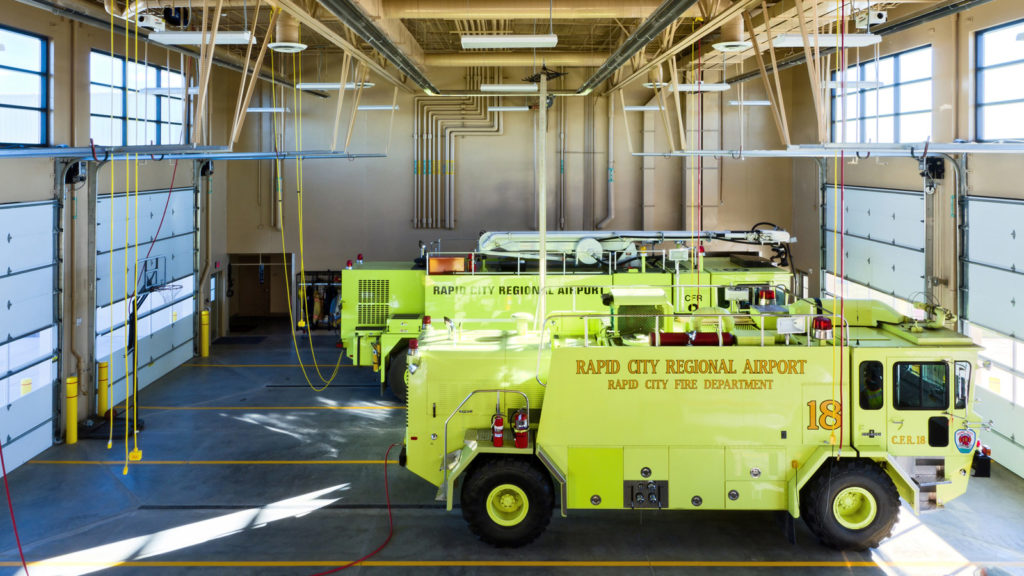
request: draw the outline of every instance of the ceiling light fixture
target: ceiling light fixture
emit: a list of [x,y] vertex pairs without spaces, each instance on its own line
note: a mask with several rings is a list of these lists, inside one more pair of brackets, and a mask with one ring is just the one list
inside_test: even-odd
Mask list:
[[286,107],[251,107],[247,109],[247,112],[252,113],[288,113],[292,110]]
[[[296,84],[296,88],[300,90],[340,90],[341,84],[337,82],[301,82]],[[376,85],[372,82],[363,82],[359,83],[353,82],[348,82],[344,85],[346,90],[353,90],[360,86],[365,89],[374,87]]]
[[827,89],[840,90],[844,89],[849,90],[867,90],[879,88],[883,86],[883,82],[877,81],[845,81],[845,83],[841,81],[829,81],[827,84]]
[[642,112],[659,111],[661,108],[657,105],[634,105],[630,106],[628,105],[623,107],[625,111],[631,112],[644,111]]
[[[847,48],[852,48],[872,46],[881,43],[881,35],[863,33],[861,34],[845,34],[842,38],[837,34],[827,34],[809,35],[808,39],[812,47],[817,46],[824,48],[837,48],[841,44]],[[774,48],[799,48],[804,46],[802,35],[790,33],[777,36],[774,41]]]
[[511,34],[507,35],[461,35],[461,44],[463,49],[489,49],[512,48],[552,48],[557,45],[558,37],[554,34]]
[[[162,32],[153,32],[148,35],[148,39],[154,42],[166,45],[200,45],[203,40],[203,33],[200,31],[166,31]],[[219,31],[214,40],[214,45],[246,45],[250,43],[251,39],[251,32],[247,31]],[[208,39],[211,35],[209,32],[206,35]]]
[[728,41],[726,42],[720,42],[712,45],[713,49],[720,52],[739,52],[752,47],[752,43],[749,41]]
[[[185,93],[185,89],[182,87],[145,87],[138,90],[139,94],[154,96],[176,97],[180,97]],[[198,95],[199,91],[199,86],[190,86],[187,91],[188,95]]]
[[384,105],[360,105],[357,110],[364,111],[380,111],[384,110],[389,111],[394,110],[398,110],[400,106]]
[[488,112],[514,112],[529,111],[531,107],[527,106],[488,106]]
[[742,101],[734,100],[730,100],[728,105],[735,106],[770,106],[771,102],[768,100],[746,100]]
[[528,83],[524,84],[480,84],[480,91],[485,92],[527,93],[534,93],[538,91],[538,84]]
[[672,84],[663,82],[647,82],[642,85],[646,88],[657,88],[668,87],[669,91],[690,92],[723,92],[730,89],[730,85],[726,83],[709,83],[705,82]]
[[309,48],[306,44],[298,42],[292,42],[282,41],[280,42],[273,42],[268,44],[267,47],[274,52],[288,54],[301,52]]

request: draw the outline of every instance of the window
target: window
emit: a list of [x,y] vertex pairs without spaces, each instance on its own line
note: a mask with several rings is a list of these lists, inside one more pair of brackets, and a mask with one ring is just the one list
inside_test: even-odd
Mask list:
[[[928,46],[862,63],[846,69],[845,78],[847,82],[880,83],[879,85],[848,85],[844,104],[841,85],[832,89],[832,141],[897,143],[906,142],[923,142],[932,135],[932,48]],[[831,79],[838,82],[842,79],[834,72]]]
[[883,371],[882,363],[878,361],[866,361],[861,363],[860,368],[860,391],[859,400],[860,408],[866,410],[876,410],[881,409],[884,404]]
[[897,409],[906,410],[946,410],[949,405],[949,378],[947,365],[943,362],[910,363],[903,362],[894,364],[893,388],[894,392],[894,405]]
[[1024,74],[1024,21],[1018,21],[980,32],[976,37],[976,138],[980,141],[988,141],[1012,139],[1024,139],[1024,85],[1020,82]]
[[976,381],[977,385],[1012,403],[1024,406],[1024,342],[968,322],[965,330],[975,343],[985,348],[978,355],[984,366],[979,369]]
[[908,317],[920,320],[924,319],[926,315],[924,311],[914,308],[913,303],[893,295],[882,292],[849,280],[843,280],[833,274],[825,272],[825,284],[823,292],[823,297],[836,298],[840,296],[847,299],[867,299],[879,301],[888,305],[901,314]]
[[48,42],[45,38],[0,26],[0,145],[46,145],[48,141]]
[[[123,58],[94,51],[90,55],[90,133],[96,144],[113,145],[183,144],[183,76],[179,73],[148,64],[127,61]],[[150,92],[158,88],[163,92]]]

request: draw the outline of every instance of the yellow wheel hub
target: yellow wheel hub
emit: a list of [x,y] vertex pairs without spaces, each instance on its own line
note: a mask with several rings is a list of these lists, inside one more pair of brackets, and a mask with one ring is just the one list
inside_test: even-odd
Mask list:
[[865,528],[873,522],[877,515],[877,503],[874,497],[868,490],[858,487],[850,487],[838,492],[833,503],[833,513],[840,525],[851,530],[859,530]]
[[529,509],[529,502],[524,490],[512,484],[501,484],[493,489],[487,498],[487,512],[490,519],[499,525],[508,527],[517,525],[524,520]]

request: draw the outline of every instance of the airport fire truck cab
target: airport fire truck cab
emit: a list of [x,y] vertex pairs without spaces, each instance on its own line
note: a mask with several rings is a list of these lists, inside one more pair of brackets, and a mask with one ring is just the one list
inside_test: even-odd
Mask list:
[[[564,517],[571,510],[780,510],[802,519],[824,544],[841,549],[871,548],[890,535],[903,498],[915,512],[942,506],[966,491],[977,440],[971,381],[978,350],[970,339],[946,327],[951,315],[929,307],[927,320],[913,320],[876,301],[801,300],[794,303],[755,305],[742,314],[714,306],[680,313],[661,291],[644,288],[611,288],[602,295],[607,307],[601,313],[549,312],[540,331],[525,325],[464,331],[435,323],[424,329],[409,347],[408,422],[400,461],[411,471],[438,487],[438,497],[451,509],[457,492],[468,527],[485,542],[500,546],[521,546],[541,535],[557,505]],[[568,319],[584,329],[560,330]]]

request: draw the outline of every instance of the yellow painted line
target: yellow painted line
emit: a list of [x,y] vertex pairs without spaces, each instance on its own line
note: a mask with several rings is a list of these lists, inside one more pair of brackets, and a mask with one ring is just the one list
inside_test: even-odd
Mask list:
[[375,405],[373,406],[141,406],[140,409],[147,410],[181,410],[185,411],[192,410],[405,410],[406,406],[386,406]]
[[[492,567],[579,568],[635,567],[640,568],[669,567],[740,568],[808,568],[893,567],[897,568],[922,567],[940,567],[953,569],[976,566],[1016,567],[1024,566],[1024,562],[951,562],[929,561],[890,562],[856,561],[543,561],[483,561],[440,560],[436,561],[379,561],[368,560],[359,565],[369,567]],[[48,561],[27,562],[32,567],[94,567],[103,568],[122,567],[145,568],[181,567],[328,567],[348,564],[350,560],[290,561],[163,561],[83,562]],[[20,567],[20,562],[6,561],[0,563],[4,567]]]
[[[384,464],[385,460],[141,460],[143,461],[132,462],[128,465],[353,465]],[[37,460],[29,460],[29,464],[72,465],[124,465],[124,460]],[[391,464],[398,463],[396,460],[387,462]]]
[[[303,365],[297,364],[226,364],[204,363],[187,363],[183,366],[194,367],[206,367],[229,368],[274,368],[299,367],[304,366],[308,368],[313,367],[313,363],[312,362]],[[346,368],[353,368],[359,366],[343,364],[339,367]]]

